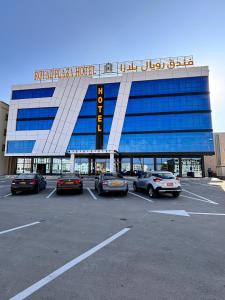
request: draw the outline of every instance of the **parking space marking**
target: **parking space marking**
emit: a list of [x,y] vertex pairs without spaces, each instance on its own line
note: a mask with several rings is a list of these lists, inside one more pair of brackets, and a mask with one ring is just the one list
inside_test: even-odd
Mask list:
[[0,232],[0,235],[13,231],[27,227],[35,225],[40,223],[40,221],[35,222],[31,223],[28,224],[13,228],[6,230]]
[[3,196],[3,198],[4,198],[8,197],[12,195],[11,193],[8,194]]
[[11,300],[22,300],[28,297],[38,290],[52,281],[64,273],[77,265],[87,258],[92,255],[123,235],[127,233],[130,229],[131,228],[125,228],[96,246],[87,251],[74,259],[70,261],[61,267],[57,269],[39,281],[35,283],[26,289],[22,291],[10,299]]
[[99,200],[97,198],[91,190],[90,188],[87,188],[88,191],[94,200]]
[[[179,195],[182,197],[184,197],[190,199],[196,200],[202,202],[209,203],[209,202],[203,199],[193,197],[184,195]],[[211,204],[211,203],[210,202],[210,204]]]
[[197,196],[199,198],[203,199],[205,203],[206,202],[213,204],[218,204],[218,203],[213,201],[209,199],[194,193],[189,191],[185,189],[183,189],[183,191],[195,196]]
[[55,193],[56,189],[57,188],[54,188],[51,193],[47,196],[46,195],[47,200],[49,198]]
[[136,196],[149,202],[153,203],[154,201],[146,198],[135,193],[129,191],[128,193]]

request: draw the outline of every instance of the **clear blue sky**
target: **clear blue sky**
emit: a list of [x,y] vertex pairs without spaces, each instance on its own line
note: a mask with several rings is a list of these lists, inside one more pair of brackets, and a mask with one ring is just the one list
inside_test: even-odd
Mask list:
[[191,0],[187,1],[179,0],[115,0],[109,1],[103,0],[0,0],[0,99],[9,102],[11,84],[28,83],[33,82],[33,72],[37,69],[107,62],[160,57],[187,55],[193,54],[197,65],[209,65],[210,75],[211,103],[213,112],[213,123],[214,131],[225,131],[225,0]]

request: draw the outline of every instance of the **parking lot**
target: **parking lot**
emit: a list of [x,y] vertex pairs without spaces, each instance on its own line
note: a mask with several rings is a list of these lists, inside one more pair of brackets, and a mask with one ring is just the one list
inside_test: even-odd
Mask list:
[[0,299],[76,299],[89,300],[127,299],[131,300],[150,299],[224,299],[225,291],[225,186],[223,182],[206,179],[182,179],[183,192],[178,199],[167,195],[151,199],[146,194],[133,192],[132,180],[129,181],[129,192],[127,196],[113,195],[98,196],[94,189],[94,182],[92,178],[84,178],[84,194],[55,195],[56,178],[48,179],[47,188],[38,194],[23,194],[12,196],[10,192],[11,179],[1,177],[0,183]]

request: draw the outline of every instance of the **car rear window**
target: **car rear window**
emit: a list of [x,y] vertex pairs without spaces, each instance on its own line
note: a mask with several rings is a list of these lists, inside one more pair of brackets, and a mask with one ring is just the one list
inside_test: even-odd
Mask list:
[[152,175],[156,177],[158,177],[164,179],[174,179],[175,178],[173,174],[171,173],[153,173]]
[[68,178],[72,179],[70,178],[75,179],[79,179],[79,175],[77,174],[71,173],[69,174],[63,174],[62,173],[61,178],[67,178],[70,179]]
[[15,178],[20,179],[34,179],[36,176],[36,174],[20,174]]
[[124,178],[120,175],[119,175],[111,173],[108,173],[103,175],[103,179],[108,180],[119,179]]

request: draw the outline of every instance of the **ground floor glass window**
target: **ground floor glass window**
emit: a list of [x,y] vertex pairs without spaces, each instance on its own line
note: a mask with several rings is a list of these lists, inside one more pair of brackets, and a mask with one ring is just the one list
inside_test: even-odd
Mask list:
[[177,158],[156,158],[156,170],[159,171],[168,171],[178,175],[179,173],[179,159]]
[[202,169],[201,158],[182,158],[181,162],[182,166],[182,177],[202,177]]

